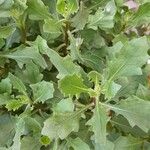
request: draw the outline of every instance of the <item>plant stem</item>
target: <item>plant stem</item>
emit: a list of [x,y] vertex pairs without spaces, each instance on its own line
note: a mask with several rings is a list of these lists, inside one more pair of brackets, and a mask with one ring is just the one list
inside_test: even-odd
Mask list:
[[55,139],[54,143],[53,150],[58,150],[59,139]]
[[68,32],[70,25],[68,21],[66,19],[65,23],[64,36],[64,41],[65,45],[63,51],[64,56],[68,55],[67,54],[67,49],[69,40],[68,39]]
[[27,38],[26,31],[25,27],[23,25],[20,29],[21,31],[21,35],[22,33],[21,37],[21,41],[23,44],[26,43]]

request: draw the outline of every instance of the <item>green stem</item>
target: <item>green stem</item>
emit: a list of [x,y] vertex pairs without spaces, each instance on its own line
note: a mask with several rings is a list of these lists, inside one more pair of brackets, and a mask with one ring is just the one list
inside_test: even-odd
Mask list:
[[58,150],[59,139],[55,139],[54,143],[53,150]]
[[68,55],[67,54],[67,49],[69,41],[68,38],[68,32],[70,25],[70,24],[66,19],[65,23],[64,34],[64,42],[65,44],[63,52],[64,56]]

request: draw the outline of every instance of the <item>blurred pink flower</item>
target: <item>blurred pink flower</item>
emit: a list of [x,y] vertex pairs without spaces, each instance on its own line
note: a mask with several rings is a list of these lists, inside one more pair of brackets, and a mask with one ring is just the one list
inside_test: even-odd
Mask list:
[[128,1],[123,4],[128,7],[130,9],[137,10],[139,6],[135,1],[131,0]]

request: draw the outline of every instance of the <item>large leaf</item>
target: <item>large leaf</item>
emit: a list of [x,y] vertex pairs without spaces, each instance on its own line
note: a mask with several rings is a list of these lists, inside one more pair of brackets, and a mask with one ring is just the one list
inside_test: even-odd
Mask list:
[[77,132],[79,128],[79,124],[78,120],[79,121],[80,114],[77,110],[77,112],[61,113],[54,114],[53,116],[49,118],[44,122],[44,126],[42,130],[42,134],[47,136],[51,139],[56,138],[65,139],[70,133],[74,131],[75,132]]
[[93,133],[94,131],[94,141],[96,145],[97,145],[97,144],[102,146],[103,148],[106,144],[106,137],[107,133],[106,130],[106,126],[110,118],[108,117],[106,109],[102,106],[101,105],[97,105],[93,112],[93,116],[87,123],[87,125],[89,125],[92,127],[90,128]]
[[80,149],[85,150],[90,150],[89,146],[79,138],[75,138],[75,139],[70,138],[68,139],[67,140],[67,146],[70,147],[74,148],[74,150],[82,150]]
[[[125,43],[122,49],[117,53],[117,57],[114,58],[110,61],[108,61],[108,68],[107,66],[105,77],[107,81],[106,81],[104,86],[103,89],[104,90],[107,97],[113,97],[119,89],[117,85],[114,86],[115,83],[113,81],[118,78],[122,76],[141,75],[142,73],[140,66],[141,67],[145,64],[149,57],[147,53],[149,46],[146,37],[142,37],[140,38],[134,39],[130,41]],[[117,88],[117,91],[116,89],[114,93],[113,90],[115,88]],[[135,50],[136,48],[136,52],[135,54]]]
[[0,55],[0,57],[8,58],[16,60],[18,64],[22,69],[23,65],[23,64],[27,64],[31,62],[32,61],[37,64],[43,68],[46,68],[47,66],[47,65],[44,59],[40,54],[38,51],[37,47],[33,46],[31,47],[17,47],[19,48],[15,51],[7,54]]
[[136,150],[140,148],[142,143],[142,141],[140,141],[140,140],[133,137],[129,135],[130,136],[124,137],[122,136],[118,138],[115,142],[115,146],[114,150],[121,150],[119,149],[124,150],[130,150],[128,149],[132,150]]
[[53,97],[54,89],[53,84],[49,82],[43,81],[40,82],[35,84],[30,85],[33,91],[34,101],[35,102],[41,102],[43,103],[47,100]]
[[[148,101],[146,101],[137,97],[133,96],[134,97],[129,97],[128,99],[120,101],[119,104],[114,105],[116,106],[111,106],[109,107],[117,113],[117,114],[121,114],[122,115],[126,118],[127,118],[131,126],[134,127],[136,125],[140,127],[143,131],[148,132],[148,131],[150,128],[150,118],[149,120],[150,112],[149,110],[150,106],[150,102]],[[145,109],[140,109],[143,108]]]

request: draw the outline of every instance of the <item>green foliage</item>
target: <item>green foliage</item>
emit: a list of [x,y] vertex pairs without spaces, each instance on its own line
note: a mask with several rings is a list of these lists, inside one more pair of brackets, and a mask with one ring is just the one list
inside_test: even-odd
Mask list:
[[150,150],[150,144],[150,67],[149,63],[150,37],[150,4],[149,0],[134,0],[136,8],[132,9],[131,5],[131,1],[127,3],[123,0],[55,0],[0,0],[0,104],[0,150]]

